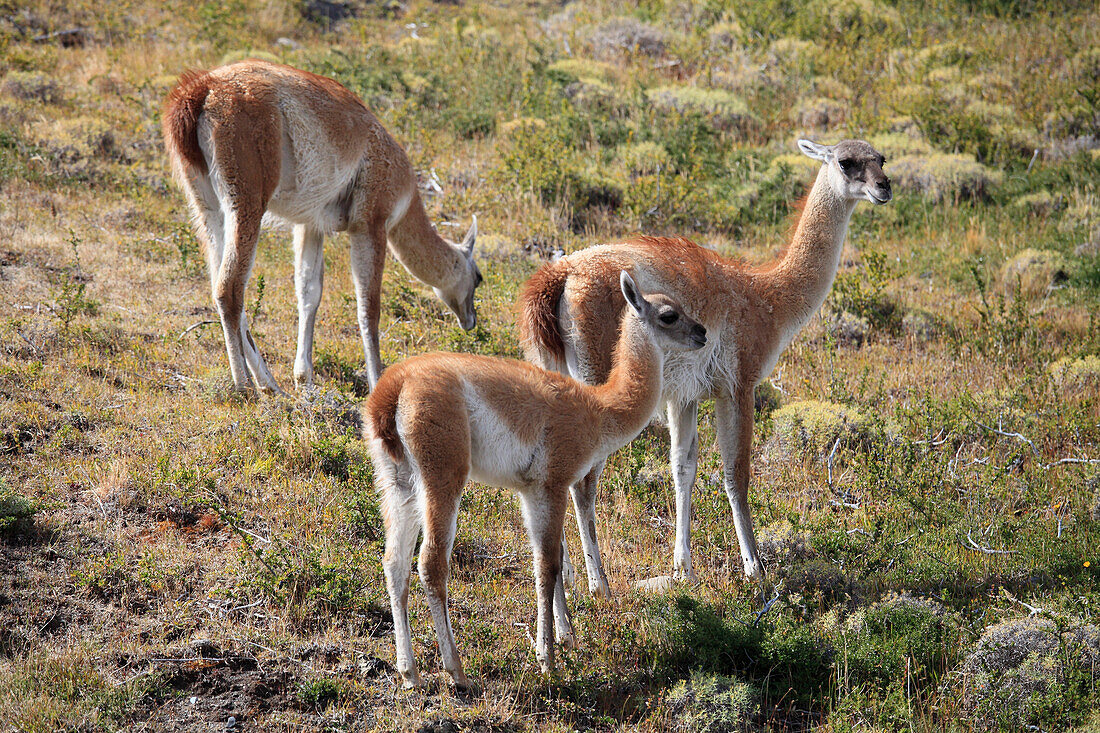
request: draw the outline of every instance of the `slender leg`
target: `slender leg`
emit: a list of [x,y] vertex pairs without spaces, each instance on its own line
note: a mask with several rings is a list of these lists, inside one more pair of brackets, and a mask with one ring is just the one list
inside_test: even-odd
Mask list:
[[244,217],[243,223],[238,211],[227,211],[225,218],[227,243],[217,272],[213,276],[213,295],[222,325],[232,377],[236,390],[251,391],[252,385],[245,360],[242,329],[243,321],[245,288],[254,257],[255,246],[258,235],[259,216],[255,216],[255,226],[250,225],[253,217]]
[[752,390],[748,389],[731,396],[717,398],[715,406],[717,439],[723,462],[724,487],[732,509],[746,576],[757,579],[764,575],[764,567],[759,557],[748,500],[754,409]]
[[[536,656],[544,673],[549,673],[554,669],[555,597],[560,586],[561,560],[560,538],[565,514],[564,487],[560,490],[543,488],[536,495],[520,494],[521,506],[531,543],[533,554],[537,607],[536,636]],[[561,588],[561,601],[564,605],[564,588]]]
[[266,363],[255,344],[248,326],[246,314],[242,312],[241,321],[242,344],[244,351],[245,360],[254,381],[262,393],[279,394],[283,393],[270,371]]
[[568,549],[566,537],[563,530],[562,543],[562,576],[564,585],[571,588],[575,586],[575,569],[571,560],[570,554]]
[[375,227],[368,231],[354,231],[350,232],[351,246],[351,268],[357,296],[357,316],[364,348],[368,380],[372,391],[381,375],[382,366],[379,348],[380,291],[386,250],[386,236],[383,228]]
[[684,405],[675,405],[671,402],[666,406],[670,435],[670,460],[675,489],[676,520],[675,541],[673,565],[675,578],[693,582],[697,579],[692,564],[690,541],[691,509],[692,505],[691,493],[697,472],[698,454],[698,439],[697,430],[698,402],[694,401]]
[[554,619],[556,640],[566,649],[572,649],[575,645],[575,634],[569,611],[565,592],[564,577],[565,546],[564,541],[561,547],[563,567],[555,585],[554,598]]
[[604,571],[596,532],[595,515],[595,505],[599,478],[606,462],[601,461],[594,465],[587,475],[571,488],[572,495],[585,562],[590,592],[594,595],[606,598],[611,596],[608,582]]
[[375,464],[380,474],[378,483],[383,495],[386,523],[386,540],[383,564],[394,624],[397,667],[405,687],[419,686],[423,683],[417,671],[412,645],[408,611],[408,596],[412,557],[420,527],[420,519],[411,480],[397,483],[396,468],[388,459],[380,459],[388,464],[383,469],[377,458]]
[[294,379],[298,387],[307,387],[313,384],[313,339],[316,314],[322,296],[324,263],[323,252],[323,234],[297,224],[294,228],[295,275],[295,286],[298,304],[298,336],[297,351],[294,367]]
[[449,575],[449,560],[455,534],[460,486],[457,490],[434,490],[426,485],[425,492],[429,497],[454,496],[454,502],[435,501],[431,500],[425,503],[424,522],[424,539],[420,548],[419,573],[425,589],[429,607],[431,611],[444,666],[459,689],[470,689],[470,683],[464,672],[458,653],[449,616],[447,597],[447,583]]

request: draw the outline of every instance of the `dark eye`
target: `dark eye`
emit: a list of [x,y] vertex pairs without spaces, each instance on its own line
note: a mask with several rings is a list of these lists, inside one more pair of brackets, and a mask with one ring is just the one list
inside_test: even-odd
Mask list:
[[483,281],[483,278],[480,272],[476,272],[475,284],[475,288],[481,285]]
[[880,168],[882,167],[886,164],[886,160],[885,157],[880,157]]
[[678,312],[672,311],[667,311],[659,315],[659,319],[662,323],[669,324],[673,324],[678,320],[679,316]]
[[854,160],[848,159],[843,160],[839,161],[839,165],[846,174],[852,173],[855,169],[856,165]]

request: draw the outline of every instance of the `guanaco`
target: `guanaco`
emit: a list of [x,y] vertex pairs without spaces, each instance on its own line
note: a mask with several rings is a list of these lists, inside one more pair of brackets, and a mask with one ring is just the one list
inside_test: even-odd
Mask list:
[[295,259],[295,286],[298,303],[298,337],[293,379],[300,387],[313,384],[313,330],[323,284],[323,239],[326,234],[347,230],[350,241],[350,261],[368,381],[373,389],[382,371],[379,344],[380,291],[387,241],[395,256],[413,276],[431,286],[467,331],[475,326],[474,291],[483,279],[473,257],[477,219],[459,245],[443,239],[430,224],[418,192],[416,177],[406,153],[356,95],[331,79],[288,66],[250,59],[208,71],[187,71],[167,98],[162,129],[172,169],[188,200],[197,234],[205,250],[214,303],[219,314],[235,389],[250,391],[253,383],[262,392],[280,391],[250,334],[244,309],[244,295],[263,218],[292,224]]
[[363,422],[382,499],[386,535],[384,569],[394,621],[397,667],[407,687],[421,684],[412,651],[408,614],[409,575],[418,531],[423,529],[424,538],[419,551],[419,572],[431,611],[444,666],[460,689],[468,686],[450,624],[447,601],[447,582],[460,496],[468,479],[516,490],[533,552],[537,605],[536,656],[544,672],[554,668],[554,633],[563,644],[572,645],[574,636],[560,575],[562,533],[569,486],[638,434],[648,422],[662,391],[662,366],[666,354],[702,348],[707,342],[705,329],[685,314],[684,309],[663,293],[644,295],[626,269],[618,274],[624,303],[606,382],[594,387],[521,361],[475,355],[438,353],[417,356],[388,368],[365,404]]
[[[537,365],[567,373],[588,384],[599,384],[609,376],[623,300],[613,282],[619,271],[629,267],[645,273],[637,282],[642,289],[664,292],[681,302],[689,314],[705,325],[711,335],[705,350],[672,354],[664,361],[664,400],[671,440],[671,463],[676,495],[674,578],[695,580],[690,548],[691,491],[698,467],[697,411],[700,399],[714,397],[717,440],[723,463],[723,485],[732,508],[745,574],[750,577],[763,576],[764,568],[758,553],[748,501],[755,386],[770,374],[784,349],[824,302],[836,275],[850,218],[858,200],[883,205],[892,198],[890,181],[882,169],[886,159],[866,141],[846,140],[832,146],[799,139],[799,150],[822,164],[806,198],[798,224],[785,253],[769,265],[754,267],[726,258],[686,240],[640,236],[621,243],[588,248],[540,268],[525,285],[520,297],[520,329],[527,357]],[[606,596],[610,591],[602,565],[594,524],[596,487],[604,463],[597,463],[589,474],[571,488],[591,592]],[[566,576],[572,575],[566,555]]]

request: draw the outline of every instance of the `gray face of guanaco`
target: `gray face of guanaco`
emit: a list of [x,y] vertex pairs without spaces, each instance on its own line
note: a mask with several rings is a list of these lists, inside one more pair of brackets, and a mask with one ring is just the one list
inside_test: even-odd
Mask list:
[[885,157],[870,144],[861,140],[844,140],[832,146],[821,145],[808,140],[798,140],[798,146],[803,153],[830,166],[832,174],[841,182],[846,196],[852,200],[865,200],[879,206],[890,201],[892,197],[891,182],[883,171]]
[[706,329],[696,321],[684,313],[682,306],[664,294],[642,295],[628,271],[624,270],[620,274],[621,287],[628,305],[653,335],[658,347],[664,350],[693,350],[701,348],[707,344]]
[[477,222],[475,217],[471,227],[462,243],[451,245],[463,254],[465,259],[465,270],[454,286],[448,289],[433,288],[437,297],[449,307],[458,319],[461,327],[468,331],[476,327],[476,308],[474,303],[476,290],[483,282],[482,274],[474,259],[473,254],[477,231]]

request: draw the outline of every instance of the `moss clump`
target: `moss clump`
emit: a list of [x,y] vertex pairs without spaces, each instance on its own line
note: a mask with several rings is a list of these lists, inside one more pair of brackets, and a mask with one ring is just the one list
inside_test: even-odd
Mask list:
[[735,21],[717,23],[708,30],[707,35],[709,44],[712,48],[724,50],[728,51],[734,49],[740,45],[740,39],[744,36],[744,31],[740,24]]
[[579,81],[588,81],[593,80],[606,83],[613,81],[616,77],[615,68],[609,64],[586,59],[571,58],[555,61],[547,67],[548,75],[562,82],[569,83]]
[[35,128],[32,136],[42,147],[51,151],[59,159],[66,162],[88,161],[118,156],[118,148],[112,127],[105,121],[98,118],[82,116],[43,123]]
[[536,134],[546,128],[546,121],[539,118],[529,117],[520,117],[505,122],[499,126],[498,131],[499,135],[504,138],[513,137],[521,137],[527,135]]
[[574,105],[580,109],[605,113],[614,113],[619,106],[617,96],[613,86],[597,79],[586,79],[568,84],[564,90],[564,94]]
[[793,116],[797,123],[804,127],[822,130],[837,127],[846,120],[848,105],[823,97],[815,97],[800,101],[793,112]]
[[828,451],[839,440],[843,447],[863,447],[892,435],[897,430],[889,425],[884,427],[860,410],[854,407],[813,400],[807,400],[786,405],[772,414],[774,437],[780,447],[785,451],[804,454]]
[[[898,127],[897,131],[871,136],[869,140],[887,159],[887,164],[892,164],[895,160],[909,156],[927,156],[934,153],[932,146],[911,125],[915,125],[910,117],[897,117],[892,125]],[[893,174],[892,168],[887,171]]]
[[62,100],[61,88],[56,80],[44,74],[36,72],[12,71],[4,79],[0,89],[3,93],[21,100],[42,102],[48,104],[56,104]]
[[776,570],[776,566],[783,567],[788,566],[794,562],[801,562],[811,559],[815,554],[810,542],[809,533],[796,531],[789,522],[782,522],[762,528],[757,534],[757,544],[761,559],[771,574]]
[[889,167],[889,173],[895,184],[895,190],[917,192],[935,203],[950,201],[957,202],[964,199],[982,199],[986,197],[991,187],[1001,182],[1002,174],[978,163],[972,155],[933,153],[929,155],[906,155],[892,162]]
[[1100,388],[1100,356],[1090,355],[1078,359],[1064,358],[1056,361],[1049,366],[1049,371],[1055,383],[1062,389],[1069,392],[1079,392],[1091,389]]
[[671,157],[666,148],[658,143],[646,142],[623,145],[618,147],[615,154],[616,160],[632,177],[655,174],[660,170],[667,168]]
[[1052,285],[1065,281],[1068,277],[1068,269],[1064,258],[1057,252],[1050,250],[1040,250],[1028,248],[1006,262],[1002,268],[1001,281],[1005,290],[1027,297],[1033,297],[1046,294]]
[[1047,217],[1064,206],[1066,200],[1060,195],[1055,195],[1046,190],[1018,197],[1011,203],[1014,208],[1028,214],[1039,217]]
[[33,519],[38,507],[36,503],[20,495],[13,492],[4,484],[0,481],[0,535],[8,535],[28,532],[33,525]]
[[706,117],[717,127],[724,130],[731,130],[743,133],[756,126],[758,121],[743,99],[726,90],[695,87],[684,87],[664,86],[648,91],[648,97],[651,103],[660,108],[686,113],[697,113]]
[[1042,618],[1026,618],[1001,623],[987,628],[961,665],[964,678],[963,710],[977,730],[992,730],[1006,728],[1039,727],[1043,729],[1061,728],[1082,722],[1093,706],[1095,685],[1100,681],[1100,628],[1089,624],[1071,625]]
[[679,682],[671,691],[667,699],[671,720],[673,724],[672,730],[696,733],[727,733],[744,730],[758,709],[755,692],[752,686],[733,677],[696,672],[689,679]]
[[815,20],[814,25],[823,24],[838,36],[844,36],[854,33],[871,33],[879,35],[900,31],[903,26],[900,14],[897,10],[875,0],[814,0],[806,5],[806,10]]
[[657,57],[664,55],[667,49],[668,37],[665,31],[632,17],[618,17],[607,20],[592,31],[589,41],[596,55],[605,57],[625,53]]

